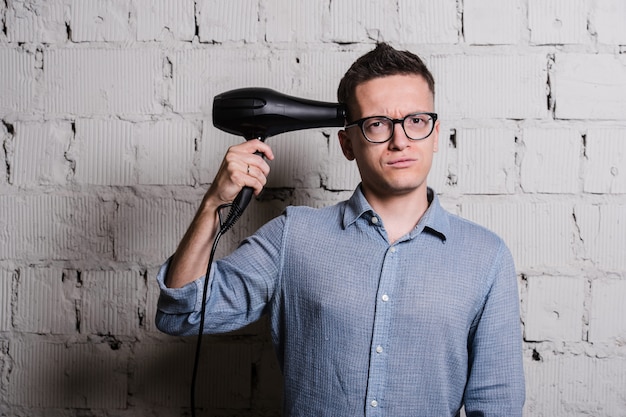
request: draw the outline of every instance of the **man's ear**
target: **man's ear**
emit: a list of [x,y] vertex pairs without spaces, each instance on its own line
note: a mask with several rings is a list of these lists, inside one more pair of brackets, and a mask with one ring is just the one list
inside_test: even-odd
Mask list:
[[340,130],[338,133],[339,142],[344,155],[350,162],[355,159],[353,150],[352,145],[352,140],[345,130]]

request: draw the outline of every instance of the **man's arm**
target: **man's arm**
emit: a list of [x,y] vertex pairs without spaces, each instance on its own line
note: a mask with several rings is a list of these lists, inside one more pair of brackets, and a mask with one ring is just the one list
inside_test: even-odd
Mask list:
[[468,342],[469,358],[469,373],[465,396],[465,408],[467,417],[485,417],[498,416],[521,417],[525,396],[525,387],[522,350],[522,336],[519,309],[519,294],[517,284],[517,278],[512,258],[508,249],[503,243],[492,272],[492,284],[474,334]]
[[213,182],[205,195],[195,216],[171,259],[165,280],[165,286],[172,288],[179,288],[197,279],[205,273],[210,254],[211,247],[217,231],[219,220],[217,210],[220,205],[232,202],[244,186],[253,188],[255,195],[259,194],[266,183],[270,168],[266,161],[254,153],[258,151],[264,154],[267,159],[273,160],[274,156],[271,149],[267,144],[255,139],[231,147],[226,154]]

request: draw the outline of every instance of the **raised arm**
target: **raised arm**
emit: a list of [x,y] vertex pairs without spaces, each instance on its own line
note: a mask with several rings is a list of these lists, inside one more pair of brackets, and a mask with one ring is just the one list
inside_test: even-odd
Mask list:
[[267,144],[255,139],[231,147],[227,152],[213,182],[204,197],[194,218],[178,246],[170,262],[165,281],[166,286],[173,288],[179,288],[196,279],[205,273],[210,254],[211,247],[217,231],[219,220],[217,210],[220,205],[232,202],[244,186],[253,188],[255,195],[259,194],[266,183],[270,168],[266,161],[254,153],[258,151],[264,154],[267,159],[273,160],[274,156],[271,149]]

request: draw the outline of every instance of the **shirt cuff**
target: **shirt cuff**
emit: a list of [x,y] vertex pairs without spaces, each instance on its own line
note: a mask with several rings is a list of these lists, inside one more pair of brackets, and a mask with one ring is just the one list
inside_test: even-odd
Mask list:
[[200,311],[201,300],[204,278],[203,276],[179,288],[170,288],[165,285],[164,281],[170,264],[171,257],[161,266],[157,274],[156,278],[160,289],[160,293],[157,305],[158,310],[167,314],[188,314],[196,311]]

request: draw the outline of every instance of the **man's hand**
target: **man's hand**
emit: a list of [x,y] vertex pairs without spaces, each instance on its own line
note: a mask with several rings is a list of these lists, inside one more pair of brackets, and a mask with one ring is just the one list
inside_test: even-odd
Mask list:
[[255,195],[259,194],[266,183],[270,168],[266,161],[260,156],[255,154],[255,152],[261,152],[268,160],[273,160],[274,156],[270,147],[266,144],[257,139],[253,139],[229,148],[223,160],[219,170],[211,186],[207,192],[204,199],[204,203],[212,202],[211,206],[215,205],[215,208],[222,204],[232,202],[244,186],[253,188]]
[[220,205],[232,202],[244,186],[250,187],[254,189],[255,196],[259,194],[266,183],[270,168],[267,162],[254,152],[260,152],[269,160],[273,160],[274,156],[271,147],[257,139],[253,139],[229,148],[223,160],[214,180],[206,194],[191,224],[187,230],[170,262],[165,282],[168,287],[181,287],[193,281],[205,273],[210,254],[210,250],[219,224],[217,210]]

